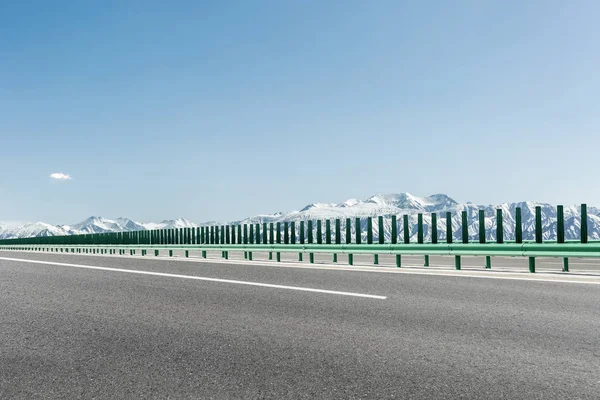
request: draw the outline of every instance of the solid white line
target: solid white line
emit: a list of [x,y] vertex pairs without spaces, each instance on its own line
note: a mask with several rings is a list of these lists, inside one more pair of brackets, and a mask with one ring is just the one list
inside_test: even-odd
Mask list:
[[388,297],[384,296],[357,293],[329,290],[302,287],[281,285],[264,283],[225,279],[204,277],[154,272],[104,267],[54,262],[0,257],[0,260],[23,262],[37,264],[52,265],[69,267],[87,269],[136,274],[197,280],[224,283],[263,287],[290,290],[329,294],[358,297],[384,300]]

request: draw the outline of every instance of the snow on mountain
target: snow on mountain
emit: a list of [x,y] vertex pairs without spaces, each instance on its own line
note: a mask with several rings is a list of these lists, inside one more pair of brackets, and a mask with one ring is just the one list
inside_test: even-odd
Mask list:
[[[436,213],[437,219],[438,238],[444,241],[446,232],[446,213],[451,212],[452,235],[457,239],[461,237],[462,227],[461,213],[465,211],[467,215],[469,240],[478,240],[479,224],[479,210],[484,210],[486,234],[487,240],[496,240],[496,210],[501,209],[503,213],[503,227],[505,240],[512,240],[515,236],[515,216],[517,207],[521,208],[523,228],[523,238],[528,241],[535,238],[535,206],[541,206],[544,240],[556,240],[557,221],[555,205],[535,202],[504,203],[497,205],[478,205],[471,203],[459,203],[443,193],[420,198],[408,193],[376,194],[364,200],[350,199],[340,203],[312,203],[297,211],[287,213],[261,214],[238,221],[226,222],[229,224],[295,222],[312,220],[341,219],[351,218],[351,234],[355,237],[355,219],[360,217],[362,238],[366,238],[367,217],[384,216],[384,232],[386,240],[390,240],[392,228],[390,216],[397,216],[397,232],[400,237],[403,233],[403,216],[407,214],[409,235],[412,241],[416,240],[418,213],[423,214],[425,241],[431,238],[431,213]],[[113,220],[93,216],[77,224],[55,226],[39,222],[26,224],[13,228],[0,224],[0,238],[5,238],[127,231],[138,230],[183,228],[224,224],[221,222],[213,221],[197,224],[186,219],[165,220],[159,223],[140,223],[123,217]],[[579,239],[581,223],[579,206],[564,206],[565,239]],[[600,239],[600,209],[588,206],[588,233],[590,239]],[[374,240],[378,238],[378,221],[374,217]],[[344,240],[345,228],[341,236]]]
[[8,228],[0,233],[0,239],[6,239],[30,237],[43,236],[49,236],[66,235],[70,233],[59,227],[40,222],[33,223],[27,223],[14,228]]
[[141,230],[142,229],[147,229],[151,230],[156,229],[174,229],[185,228],[198,227],[199,225],[188,220],[184,218],[178,218],[174,220],[165,220],[159,223],[152,223],[138,224],[142,226]]

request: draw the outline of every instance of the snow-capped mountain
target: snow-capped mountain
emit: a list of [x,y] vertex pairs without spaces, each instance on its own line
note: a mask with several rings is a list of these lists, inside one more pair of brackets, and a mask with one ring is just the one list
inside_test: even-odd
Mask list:
[[[477,240],[479,228],[479,210],[484,210],[487,240],[494,240],[496,236],[496,209],[502,209],[504,237],[507,241],[515,238],[515,209],[521,207],[523,228],[523,238],[527,240],[535,238],[535,207],[540,205],[542,212],[542,222],[545,240],[555,240],[557,227],[556,206],[545,203],[528,202],[506,203],[495,205],[478,205],[470,203],[461,204],[444,194],[437,194],[425,197],[420,197],[405,193],[398,194],[377,194],[364,200],[350,199],[340,203],[312,203],[296,211],[285,213],[261,214],[238,221],[222,222],[213,221],[197,224],[183,218],[163,221],[159,223],[140,223],[127,218],[118,218],[114,220],[93,216],[77,224],[56,226],[39,222],[26,224],[13,228],[0,224],[0,239],[39,236],[46,236],[156,229],[164,229],[194,227],[221,224],[267,223],[352,218],[352,237],[355,235],[355,218],[361,218],[361,235],[366,238],[367,217],[384,216],[384,233],[387,241],[391,236],[391,215],[397,215],[397,233],[402,236],[403,228],[403,215],[408,215],[410,239],[416,241],[418,213],[423,213],[425,241],[431,237],[431,213],[437,213],[438,239],[445,240],[446,224],[446,213],[451,212],[453,237],[461,237],[461,212],[466,211],[468,220],[468,231],[471,240]],[[581,224],[579,206],[564,206],[565,239],[579,239]],[[600,239],[600,209],[588,206],[588,233],[590,239]],[[374,219],[374,240],[378,238],[378,223]]]

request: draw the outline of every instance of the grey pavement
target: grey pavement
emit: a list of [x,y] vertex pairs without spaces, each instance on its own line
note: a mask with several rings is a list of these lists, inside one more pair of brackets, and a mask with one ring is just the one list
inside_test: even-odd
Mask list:
[[[149,257],[90,256],[0,251],[0,398],[128,399],[133,398],[267,399],[597,399],[600,392],[600,285],[590,284],[427,275],[294,267],[278,268],[263,263],[191,261]],[[378,299],[184,278],[188,276],[386,296]],[[520,270],[522,266],[497,258],[492,269]],[[451,269],[451,258],[431,258],[432,268]],[[581,260],[582,274],[598,272],[597,263]],[[8,260],[2,258],[67,263],[71,266]],[[123,269],[183,276],[134,274]],[[75,265],[113,268],[117,271],[79,268]],[[393,259],[380,256],[380,263],[393,265]],[[324,264],[330,256],[317,256],[317,261]],[[480,259],[473,258],[473,268],[480,268]],[[370,266],[370,256],[363,263]]]

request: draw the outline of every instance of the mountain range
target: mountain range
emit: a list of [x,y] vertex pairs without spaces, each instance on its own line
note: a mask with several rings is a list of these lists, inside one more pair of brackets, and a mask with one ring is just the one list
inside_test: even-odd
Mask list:
[[[384,216],[384,230],[386,241],[391,237],[391,215],[398,215],[398,234],[403,230],[402,215],[408,215],[411,240],[416,240],[418,214],[423,213],[425,241],[431,237],[431,213],[437,213],[438,237],[443,241],[446,230],[446,212],[451,212],[453,236],[457,238],[461,237],[461,211],[467,211],[469,238],[477,241],[479,228],[479,210],[484,210],[485,216],[486,236],[487,240],[496,240],[496,209],[502,209],[504,238],[509,241],[515,237],[515,211],[518,206],[522,209],[523,237],[526,241],[533,239],[535,234],[535,208],[540,205],[542,213],[543,240],[556,240],[557,221],[555,205],[528,201],[493,205],[478,205],[471,203],[460,204],[445,194],[436,194],[425,197],[414,196],[408,193],[378,194],[364,200],[349,199],[341,203],[313,203],[293,212],[256,215],[239,221],[230,221],[195,223],[183,218],[156,223],[152,222],[144,223],[121,217],[114,220],[93,216],[79,223],[71,225],[52,225],[42,222],[28,223],[12,228],[0,222],[0,239],[79,234],[193,227],[220,224],[232,224],[282,222],[352,218],[352,235],[354,236],[354,218],[361,218],[362,236],[366,237],[366,221],[368,217]],[[564,206],[566,240],[579,239],[581,223],[580,206]],[[600,209],[588,206],[588,233],[590,240],[600,239]],[[377,239],[377,221],[374,221],[374,238]]]

